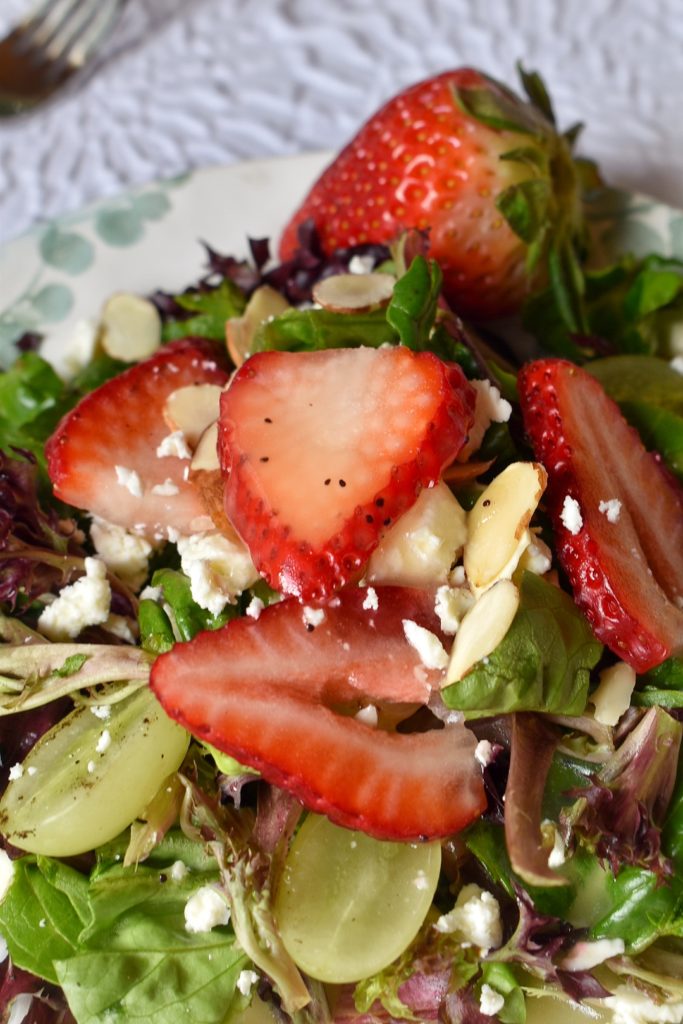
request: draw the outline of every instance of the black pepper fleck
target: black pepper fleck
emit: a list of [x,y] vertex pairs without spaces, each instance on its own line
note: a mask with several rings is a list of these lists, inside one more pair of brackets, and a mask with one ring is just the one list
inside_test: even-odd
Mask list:
[[339,486],[341,487],[345,487],[346,485],[346,481],[342,479],[339,479]]
[[489,507],[491,503],[490,499],[485,499],[483,502],[483,507]]
[[262,456],[259,461],[262,463],[266,463],[269,461],[269,457],[267,456]]

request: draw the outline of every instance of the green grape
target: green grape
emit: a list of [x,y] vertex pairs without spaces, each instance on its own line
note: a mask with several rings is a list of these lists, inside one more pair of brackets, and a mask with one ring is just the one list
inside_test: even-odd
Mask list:
[[71,856],[90,850],[113,838],[136,819],[156,793],[166,777],[180,766],[188,747],[189,735],[165,714],[149,689],[144,688],[122,702],[111,705],[109,717],[101,721],[88,707],[77,708],[42,737],[24,760],[22,776],[9,784],[0,804],[0,831],[13,845],[30,852],[54,856]]
[[275,898],[275,914],[284,945],[296,964],[311,976],[325,982],[344,983],[358,980],[380,971],[404,951],[419,930],[431,905],[440,872],[441,848],[439,843],[414,844],[380,841],[361,833],[338,827],[325,818],[311,814],[305,820],[289,851]]
[[589,1010],[585,1005],[581,1005],[549,996],[530,996],[526,997],[526,1024],[572,1024],[598,1024],[612,1020],[611,1013],[599,1011],[592,1003]]

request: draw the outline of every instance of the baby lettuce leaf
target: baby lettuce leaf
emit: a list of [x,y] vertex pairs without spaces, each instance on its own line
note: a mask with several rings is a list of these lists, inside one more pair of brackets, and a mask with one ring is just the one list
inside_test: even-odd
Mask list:
[[164,567],[154,573],[151,581],[152,587],[162,587],[166,618],[151,612],[147,606],[144,611],[144,626],[146,631],[143,638],[146,649],[154,651],[156,643],[158,653],[171,639],[168,632],[169,615],[168,608],[172,614],[181,641],[189,641],[200,631],[218,629],[239,613],[236,605],[228,605],[219,615],[215,615],[197,604],[192,597],[189,579],[181,572]]
[[569,596],[539,576],[526,572],[522,577],[520,607],[505,638],[487,658],[479,662],[462,680],[445,688],[441,693],[447,706],[464,712],[467,719],[525,710],[580,715],[586,707],[590,671],[598,662],[603,647],[594,638],[586,621]]

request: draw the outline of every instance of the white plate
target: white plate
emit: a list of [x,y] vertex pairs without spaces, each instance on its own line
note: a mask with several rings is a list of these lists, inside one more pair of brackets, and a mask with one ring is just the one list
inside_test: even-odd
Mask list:
[[[330,158],[330,153],[316,153],[201,170],[182,178],[150,185],[40,226],[0,250],[0,366],[7,366],[17,353],[12,343],[26,331],[38,331],[47,337],[41,352],[63,370],[63,356],[79,320],[96,317],[105,298],[116,290],[146,294],[157,288],[172,291],[182,289],[199,278],[203,269],[202,239],[221,252],[241,257],[248,254],[248,238],[270,237],[274,243],[304,194]],[[605,189],[587,205],[592,230],[611,251],[643,253],[654,251],[683,257],[683,213],[642,197]]]

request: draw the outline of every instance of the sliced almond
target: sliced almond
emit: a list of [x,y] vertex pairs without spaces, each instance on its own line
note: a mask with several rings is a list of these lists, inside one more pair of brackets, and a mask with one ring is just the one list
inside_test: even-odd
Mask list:
[[510,465],[492,481],[479,498],[468,516],[468,537],[464,550],[463,561],[468,580],[475,592],[482,592],[498,580],[512,575],[523,552],[531,541],[527,528],[546,486],[548,476],[541,464],[518,462]]
[[190,448],[195,448],[200,438],[207,428],[218,419],[220,398],[222,389],[219,385],[209,384],[197,384],[177,389],[170,394],[166,400],[163,412],[164,418],[171,430],[182,432]]
[[222,534],[230,539],[235,539],[237,535],[226,515],[224,508],[224,487],[223,478],[220,470],[192,470],[189,478],[199,492],[204,507],[213,524]]
[[601,672],[599,685],[589,698],[595,709],[594,716],[599,723],[609,726],[616,726],[621,717],[630,707],[631,698],[636,682],[636,673],[634,668],[624,662],[619,662]]
[[312,290],[313,300],[329,312],[354,313],[366,312],[386,304],[390,301],[396,281],[393,275],[382,273],[365,273],[363,274],[340,274],[324,278],[315,284]]
[[100,342],[105,352],[111,357],[128,362],[139,362],[152,354],[160,347],[162,327],[160,316],[155,306],[147,300],[136,295],[128,293],[118,293],[111,296],[104,305],[101,318]]
[[281,315],[290,307],[285,298],[270,286],[264,285],[254,291],[241,317],[229,319],[226,324],[226,337],[228,352],[235,366],[239,367],[252,352],[252,347],[255,334],[259,326],[270,318]]
[[220,470],[220,466],[217,449],[218,433],[218,423],[214,422],[209,425],[200,438],[195,449],[190,465],[191,471],[216,471]]
[[491,653],[505,637],[519,607],[520,597],[518,589],[510,580],[501,579],[488,589],[462,619],[454,642],[444,685],[448,685],[459,681],[480,661]]

